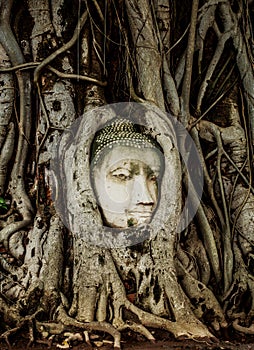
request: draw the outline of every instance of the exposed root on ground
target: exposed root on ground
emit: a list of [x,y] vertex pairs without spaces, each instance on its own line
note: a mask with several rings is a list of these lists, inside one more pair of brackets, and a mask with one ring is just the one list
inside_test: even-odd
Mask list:
[[33,327],[33,323],[37,315],[43,311],[42,309],[38,309],[34,314],[26,316],[27,317],[20,317],[20,319],[16,326],[16,327],[10,329],[6,331],[0,335],[0,339],[4,339],[6,342],[9,348],[11,348],[11,345],[9,341],[9,337],[13,334],[17,332],[23,327],[26,325],[28,325],[29,329],[29,342],[28,346],[34,342],[34,336]]
[[[57,311],[57,319],[62,325],[62,327],[72,327],[77,328],[88,331],[100,331],[105,332],[111,335],[114,339],[114,349],[116,350],[121,348],[120,345],[121,334],[120,333],[117,329],[110,324],[106,322],[95,322],[97,321],[85,323],[78,321],[71,317],[67,315],[66,311],[62,305],[60,305]],[[64,329],[67,330],[69,329]]]
[[140,309],[126,299],[125,307],[138,317],[141,323],[145,326],[153,328],[157,328],[166,330],[170,333],[176,338],[198,339],[208,341],[212,341],[217,339],[210,333],[206,327],[201,324],[198,320],[195,324],[190,323],[190,324],[183,321],[178,321],[174,322],[155,315],[149,313]]
[[240,325],[239,323],[239,319],[236,319],[232,324],[234,329],[239,332],[250,335],[253,335],[254,333],[254,324],[250,324],[252,325],[249,327],[245,327]]
[[[63,305],[59,305],[55,313],[53,321],[40,321],[36,319],[37,315],[45,311],[40,307],[34,314],[25,317],[21,317],[18,311],[12,318],[15,326],[1,334],[0,339],[4,339],[11,349],[11,346],[9,338],[25,326],[29,329],[29,346],[35,342],[51,345],[53,340],[56,335],[64,335],[72,333],[78,334],[80,331],[80,336],[74,341],[80,341],[84,340],[86,343],[91,345],[89,335],[91,332],[96,331],[107,333],[113,337],[113,346],[114,350],[121,350],[121,332],[127,329],[140,334],[150,341],[155,343],[155,338],[147,327],[165,330],[172,334],[175,338],[182,339],[191,339],[200,341],[211,342],[216,339],[212,335],[198,320],[196,324],[188,324],[185,322],[175,322],[165,319],[142,310],[126,299],[123,306],[127,310],[138,317],[139,322],[131,320],[124,320],[120,317],[114,319],[113,324],[103,321],[81,322],[68,315]],[[34,333],[36,329],[38,333],[42,335],[42,339],[36,339]],[[73,340],[73,336],[69,339]]]

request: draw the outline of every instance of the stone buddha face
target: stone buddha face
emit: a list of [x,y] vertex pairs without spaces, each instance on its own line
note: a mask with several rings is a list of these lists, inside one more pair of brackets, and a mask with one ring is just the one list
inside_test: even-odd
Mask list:
[[160,146],[152,137],[147,134],[142,133],[140,126],[134,124],[127,119],[117,119],[102,129],[96,134],[92,146],[91,179],[95,195],[103,216],[104,224],[110,227],[123,228],[149,223],[151,220],[158,203],[160,183],[164,168],[164,158]]
[[95,195],[101,209],[105,224],[110,227],[123,228],[149,223],[156,208],[158,201],[160,179],[162,175],[163,165],[162,153],[157,148],[136,148],[131,146],[115,145],[104,153],[97,164],[93,166],[91,174]]

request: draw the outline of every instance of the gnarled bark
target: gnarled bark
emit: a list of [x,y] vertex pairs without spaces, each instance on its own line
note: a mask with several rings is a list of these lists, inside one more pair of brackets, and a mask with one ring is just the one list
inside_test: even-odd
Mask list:
[[[0,336],[9,343],[9,337],[24,326],[29,328],[30,343],[40,338],[50,344],[51,336],[72,330],[84,332],[88,343],[88,332],[102,331],[112,335],[115,349],[120,349],[121,332],[128,328],[154,342],[150,328],[165,329],[177,337],[211,338],[231,323],[237,332],[253,333],[253,232],[252,136],[248,133],[253,127],[251,22],[247,18],[248,11],[246,1],[234,6],[228,1],[182,2],[164,0],[107,2],[103,1],[28,0],[27,2],[0,1],[0,241],[0,312],[4,319]],[[165,168],[158,207],[150,224],[117,231],[105,227],[91,185],[89,160],[91,143],[96,131],[116,116],[125,116],[146,127],[146,131],[156,138],[164,150]],[[192,136],[201,160],[205,181],[201,204],[189,228],[179,224],[183,208],[191,193],[193,206],[201,201],[193,190],[200,187],[199,176],[189,181],[186,169],[196,166],[188,154],[190,146],[184,135],[178,135],[174,127],[175,121],[161,111],[168,111],[182,120]],[[68,337],[68,342],[75,338],[81,341],[80,336]],[[35,339],[33,331],[34,325],[37,331]],[[246,305],[246,295],[251,301]],[[141,103],[132,104],[132,99]]]

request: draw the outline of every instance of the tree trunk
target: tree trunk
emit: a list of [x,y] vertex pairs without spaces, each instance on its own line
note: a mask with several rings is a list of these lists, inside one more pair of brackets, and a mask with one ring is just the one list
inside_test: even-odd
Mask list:
[[[220,337],[224,328],[231,323],[237,332],[252,334],[254,305],[253,284],[253,186],[252,182],[253,142],[253,90],[252,5],[240,0],[234,7],[231,2],[197,1],[181,3],[175,1],[157,0],[100,1],[32,0],[17,2],[1,0],[0,5],[0,248],[0,311],[4,321],[1,325],[1,337],[9,343],[9,337],[25,325],[29,328],[30,341],[49,341],[51,335],[59,334],[63,341],[65,331],[85,331],[85,339],[89,341],[88,332],[101,331],[108,333],[114,338],[114,348],[120,348],[121,332],[128,328],[154,341],[151,328],[167,330],[175,337],[206,338]],[[129,119],[154,137],[163,150],[165,165],[157,208],[150,224],[118,230],[105,227],[93,189],[90,174],[91,146],[95,133],[117,116]]]

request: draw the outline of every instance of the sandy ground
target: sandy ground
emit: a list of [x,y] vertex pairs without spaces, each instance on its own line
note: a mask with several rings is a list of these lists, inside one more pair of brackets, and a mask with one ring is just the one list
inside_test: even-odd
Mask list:
[[[203,341],[177,340],[172,339],[168,334],[163,333],[155,334],[156,338],[158,339],[154,344],[145,340],[143,337],[130,333],[125,333],[121,342],[122,350],[183,350],[218,350],[222,349],[227,350],[254,350],[254,337],[236,335],[234,340],[220,341],[209,343]],[[112,339],[107,336],[101,335],[96,338],[91,340],[91,346],[85,343],[72,344],[68,349],[77,350],[113,350],[113,344]],[[12,346],[12,350],[27,350],[28,341],[27,334],[16,334],[14,338],[10,339]],[[56,339],[53,344],[40,344],[36,343],[31,345],[29,349],[36,350],[60,350],[63,338]],[[1,340],[0,345],[0,350],[10,350],[5,342]]]
[[[179,350],[207,350],[209,349],[218,350],[222,349],[227,350],[254,350],[254,343],[247,344],[239,343],[221,342],[215,345],[194,342],[192,341],[159,341],[153,344],[147,342],[131,343],[126,342],[122,343],[122,350]],[[92,348],[86,344],[79,344],[81,345],[74,346],[68,349],[77,350],[92,350],[90,349],[99,350],[113,350],[113,346],[108,344],[99,347],[93,344]],[[48,349],[53,350],[59,350],[60,348],[56,346],[36,345],[32,345],[29,349],[36,350],[44,350]],[[28,349],[26,345],[19,342],[17,342],[15,346],[12,347],[12,350],[23,350]],[[6,344],[0,342],[0,350],[10,350]]]

